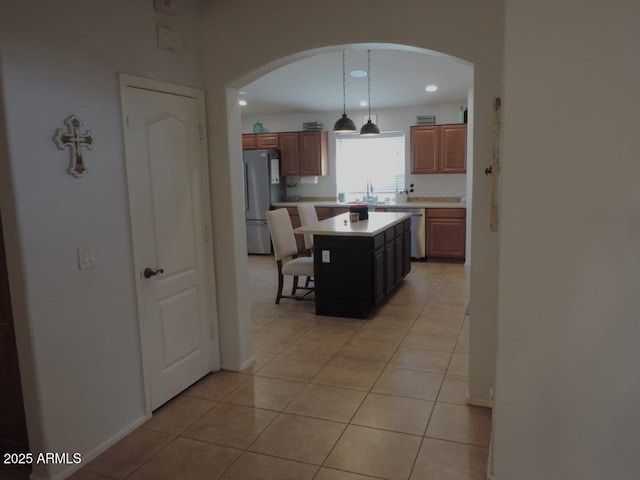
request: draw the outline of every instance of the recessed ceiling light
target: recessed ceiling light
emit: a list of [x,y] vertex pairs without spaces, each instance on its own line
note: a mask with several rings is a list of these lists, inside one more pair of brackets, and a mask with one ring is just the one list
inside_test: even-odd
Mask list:
[[238,102],[240,106],[245,106],[247,105],[247,101],[245,100],[239,100],[239,102]]
[[361,102],[359,103],[361,107],[366,107],[368,104],[369,103],[365,100],[361,100],[363,101],[359,101]]
[[248,92],[244,91],[239,91],[240,96],[241,95],[244,95]]
[[433,85],[427,85],[425,88],[426,91],[431,93],[437,91],[438,89],[438,87],[437,86],[432,84]]
[[363,78],[367,76],[367,72],[365,71],[359,70],[355,70],[351,72],[350,75],[356,78]]

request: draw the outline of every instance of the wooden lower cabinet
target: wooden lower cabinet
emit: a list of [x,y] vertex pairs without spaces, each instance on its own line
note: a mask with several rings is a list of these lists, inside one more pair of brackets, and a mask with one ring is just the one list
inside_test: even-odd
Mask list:
[[[293,229],[295,229],[301,226],[300,216],[298,212],[297,207],[286,207],[290,217]],[[300,255],[306,251],[304,240],[304,236],[301,234],[294,234],[295,236],[297,248]]]
[[322,220],[335,216],[332,212],[332,208],[328,207],[316,207],[316,212],[318,219],[318,220]]
[[431,257],[465,259],[466,227],[466,209],[427,209],[426,230],[426,254],[427,258]]

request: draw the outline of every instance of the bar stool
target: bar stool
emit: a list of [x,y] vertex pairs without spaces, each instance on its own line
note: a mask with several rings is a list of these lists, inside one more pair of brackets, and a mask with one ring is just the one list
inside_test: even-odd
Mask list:
[[[289,298],[301,300],[313,290],[313,288],[303,287],[298,287],[298,280],[300,276],[312,277],[314,273],[313,257],[297,257],[298,252],[292,225],[288,211],[285,209],[278,209],[266,212],[267,220],[272,240],[275,258],[278,268],[278,289],[275,303],[279,304],[281,298]],[[291,296],[287,296],[282,294],[284,279],[284,275],[293,275],[293,284]],[[297,289],[306,290],[305,294],[301,296],[296,296]]]

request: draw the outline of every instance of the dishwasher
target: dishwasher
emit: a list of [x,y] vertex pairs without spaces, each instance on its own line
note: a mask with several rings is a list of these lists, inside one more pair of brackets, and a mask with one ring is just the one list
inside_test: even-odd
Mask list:
[[421,208],[388,207],[386,211],[390,212],[411,213],[411,257],[417,259],[424,259],[426,256],[426,242],[425,238],[426,226],[426,208]]

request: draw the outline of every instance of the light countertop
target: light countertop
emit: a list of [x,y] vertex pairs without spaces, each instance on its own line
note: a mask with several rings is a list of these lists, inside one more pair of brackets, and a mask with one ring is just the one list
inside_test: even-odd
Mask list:
[[411,214],[398,212],[369,212],[369,219],[356,222],[350,222],[348,213],[341,214],[315,223],[306,225],[295,229],[294,233],[320,235],[343,236],[357,236],[372,237],[401,222],[411,217]]
[[[369,211],[372,211],[373,207],[382,209],[387,208],[466,208],[466,203],[458,202],[437,202],[433,201],[429,202],[414,201],[410,202],[395,203],[397,202],[384,203],[373,205],[369,204]],[[345,203],[326,201],[302,201],[304,200],[296,202],[280,202],[274,203],[274,207],[297,207],[299,204],[310,203],[317,207],[342,208],[348,208],[352,205],[349,203]]]

